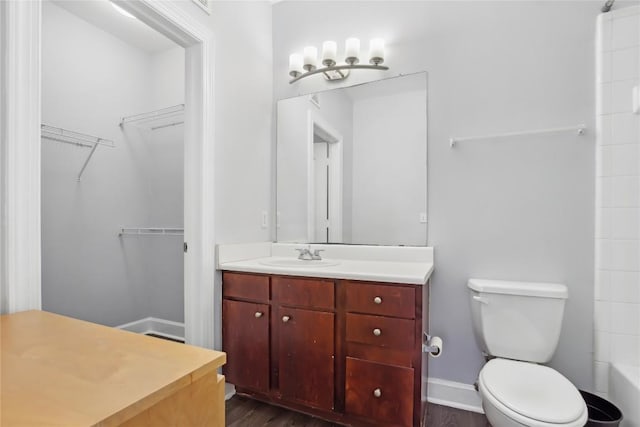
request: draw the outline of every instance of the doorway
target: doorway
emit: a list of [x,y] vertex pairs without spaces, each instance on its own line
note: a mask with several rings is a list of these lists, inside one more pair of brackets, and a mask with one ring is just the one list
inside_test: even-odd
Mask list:
[[[2,63],[4,74],[2,116],[3,140],[3,153],[10,153],[11,168],[2,168],[4,224],[10,232],[1,236],[3,274],[1,280],[3,313],[41,308],[40,164],[41,124],[40,82],[41,72],[39,58],[41,43],[41,1],[27,2],[3,2],[0,6],[3,19],[3,51],[7,60]],[[213,148],[213,33],[178,4],[167,2],[137,1],[116,1],[118,5],[185,49],[185,102],[188,107],[185,111],[184,190],[184,240],[189,245],[184,257],[184,305],[186,342],[208,348],[214,348],[214,272],[214,217],[213,202],[215,195],[213,184],[214,153]]]
[[166,335],[174,339],[184,339],[183,205],[184,173],[184,49],[107,0],[84,2],[55,0],[42,3],[42,112],[41,181],[42,255],[42,305],[44,310],[101,324],[129,329],[142,323],[148,329],[135,331]]
[[310,110],[309,119],[310,139],[309,144],[311,157],[309,172],[310,189],[309,194],[309,214],[313,219],[307,223],[311,226],[309,232],[309,241],[316,243],[342,243],[343,205],[343,173],[342,169],[343,147],[343,136],[316,112]]

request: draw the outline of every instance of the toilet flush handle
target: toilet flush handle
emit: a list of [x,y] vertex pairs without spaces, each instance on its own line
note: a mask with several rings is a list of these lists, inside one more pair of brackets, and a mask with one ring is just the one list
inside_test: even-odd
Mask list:
[[483,304],[489,304],[489,303],[488,299],[475,295],[473,297],[474,300],[479,302]]

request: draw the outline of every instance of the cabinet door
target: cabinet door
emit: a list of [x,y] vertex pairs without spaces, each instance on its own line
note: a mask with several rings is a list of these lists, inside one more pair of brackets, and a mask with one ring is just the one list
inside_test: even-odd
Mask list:
[[334,396],[334,313],[279,307],[278,316],[275,320],[278,324],[279,332],[279,349],[278,353],[279,379],[279,387],[283,398],[297,401],[318,408],[333,410]]
[[269,386],[269,305],[235,301],[223,299],[223,320],[222,337],[223,351],[227,353],[227,361],[224,367],[224,372],[227,382],[237,386],[267,393]]
[[389,426],[394,425],[411,426],[413,418],[413,388],[414,370],[410,368],[388,365],[347,357],[346,362],[346,398],[345,411],[349,414],[354,414],[372,419],[381,425]]

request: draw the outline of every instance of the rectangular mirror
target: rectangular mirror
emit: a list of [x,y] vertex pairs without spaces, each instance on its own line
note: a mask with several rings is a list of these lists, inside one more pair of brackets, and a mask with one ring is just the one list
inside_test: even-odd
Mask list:
[[427,239],[427,73],[417,73],[354,86],[335,89],[279,101],[277,107],[277,242],[328,243],[425,246]]

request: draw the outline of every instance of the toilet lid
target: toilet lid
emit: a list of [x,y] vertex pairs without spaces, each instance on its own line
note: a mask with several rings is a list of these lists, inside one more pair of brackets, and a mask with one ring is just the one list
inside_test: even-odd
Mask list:
[[485,388],[492,396],[506,407],[527,418],[549,423],[569,423],[576,420],[582,416],[586,409],[584,401],[573,384],[558,372],[548,367],[531,363],[502,359],[493,359],[484,366],[480,373],[480,380]]

